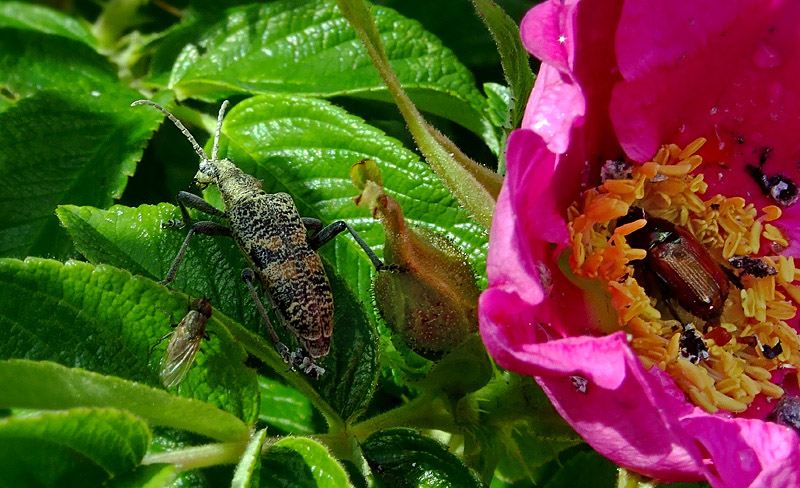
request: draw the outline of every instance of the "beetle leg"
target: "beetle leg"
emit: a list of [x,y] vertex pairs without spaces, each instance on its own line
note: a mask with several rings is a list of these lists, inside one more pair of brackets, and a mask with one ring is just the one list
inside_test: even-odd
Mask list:
[[313,379],[318,379],[325,373],[325,369],[316,363],[313,357],[311,357],[305,349],[301,348],[291,354],[292,364]]
[[254,276],[253,270],[249,268],[245,268],[242,272],[242,279],[247,286],[254,300],[259,313],[275,346],[283,360],[291,365],[291,353],[288,347],[282,343],[275,331],[273,326],[265,310],[262,302],[253,284]]
[[[379,259],[375,253],[363,239],[348,223],[343,220],[338,220],[314,233],[309,238],[309,245],[312,250],[316,250],[331,240],[336,236],[346,230],[350,233],[369,258],[372,263],[378,271],[390,268]],[[317,219],[303,217],[303,222],[306,228],[317,226],[318,229],[323,224]]]
[[159,284],[165,285],[173,281],[177,272],[180,263],[187,249],[192,236],[196,233],[208,235],[218,235],[231,236],[231,232],[229,228],[211,221],[201,221],[194,224],[188,233],[164,280],[160,281]]
[[211,205],[201,197],[192,193],[184,191],[179,191],[176,197],[177,202],[182,214],[183,221],[171,220],[162,224],[162,228],[171,227],[177,227],[181,228],[188,222],[192,220],[187,210],[187,207],[196,209],[209,215],[215,216],[224,217],[224,212]]
[[309,239],[314,236],[322,229],[324,225],[322,220],[316,218],[310,217],[300,217],[303,223],[309,234]]

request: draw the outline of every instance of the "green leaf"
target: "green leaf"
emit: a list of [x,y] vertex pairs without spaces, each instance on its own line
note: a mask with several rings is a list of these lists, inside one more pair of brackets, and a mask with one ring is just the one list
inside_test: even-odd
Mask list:
[[[187,232],[161,228],[161,223],[181,217],[179,211],[171,205],[162,204],[156,207],[144,206],[135,209],[119,206],[106,210],[84,207],[62,207],[58,214],[80,250],[93,262],[105,262],[129,268],[134,272],[160,278],[164,277]],[[333,292],[336,309],[331,353],[319,362],[327,371],[320,380],[311,384],[344,419],[348,418],[364,409],[375,388],[378,366],[376,333],[362,304],[344,281],[333,270],[327,260],[323,257]],[[214,306],[255,330],[263,327],[248,291],[241,279],[241,270],[248,266],[241,252],[232,239],[201,236],[191,244],[173,285],[193,296],[207,295]],[[290,344],[288,332],[278,327],[283,340]],[[280,374],[287,374],[280,362]]]
[[[135,92],[119,84],[114,66],[105,58],[83,42],[28,29],[7,28],[0,28],[0,85],[13,94],[15,99],[19,99],[31,96],[42,90],[56,90],[79,94],[93,94],[97,99],[112,92],[116,95],[126,93],[132,102]],[[126,102],[122,100],[114,102],[115,96],[101,99],[105,104],[115,106],[119,109]],[[158,120],[155,116],[144,120]],[[40,132],[47,126],[43,125],[39,127]],[[50,108],[58,108],[55,104]],[[50,130],[57,131],[57,127]]]
[[[358,193],[349,179],[349,166],[365,158],[375,159],[380,168],[385,188],[403,209],[407,222],[450,237],[470,259],[478,270],[479,286],[485,286],[485,267],[487,236],[481,226],[471,221],[431,169],[398,142],[366,124],[360,119],[324,101],[278,94],[254,97],[237,104],[227,116],[223,129],[222,153],[237,163],[244,171],[264,180],[264,190],[270,192],[285,191],[293,196],[301,215],[315,217],[327,223],[340,219],[348,221],[372,248],[380,254],[385,235],[379,221],[372,219],[367,209],[356,207],[352,200]],[[371,303],[371,278],[374,268],[362,249],[349,237],[338,237],[319,251],[331,261],[339,273],[364,303]],[[394,353],[394,364],[401,364],[405,359]]]
[[273,444],[267,451],[262,459],[261,482],[261,487],[327,488],[351,487],[348,477],[344,469],[330,454],[324,446],[310,439],[302,438],[287,437]]
[[518,26],[499,6],[490,0],[472,0],[475,7],[491,32],[497,44],[505,77],[511,92],[511,96],[513,103],[511,113],[511,128],[518,128],[524,114],[526,104],[535,80],[535,76],[531,70],[529,61],[530,57],[522,44]]
[[[199,442],[196,435],[183,430],[154,426],[151,430],[153,438],[148,449],[146,458],[155,454],[176,450],[193,446]],[[204,472],[198,469],[181,469],[174,480],[168,486],[171,488],[208,488],[211,486]],[[171,467],[176,465],[169,464]],[[153,465],[161,465],[157,463]]]
[[323,420],[310,401],[298,391],[275,380],[259,376],[259,387],[261,399],[261,409],[259,420],[288,434],[310,434],[324,431],[325,427]]
[[11,27],[19,29],[26,29],[68,38],[88,45],[95,48],[98,42],[91,33],[86,23],[80,21],[55,10],[41,6],[17,2],[2,2],[0,6],[0,27]]
[[578,453],[563,464],[560,469],[548,482],[544,484],[542,488],[592,488],[600,486],[615,486],[617,467],[610,461],[594,451],[584,451]]
[[110,477],[133,470],[145,454],[150,435],[145,423],[126,412],[109,409],[76,409],[68,411],[39,413],[34,415],[10,417],[0,420],[0,485],[20,487],[73,487],[96,486]]
[[554,461],[559,462],[561,452],[581,443],[580,439],[554,438],[544,435],[537,431],[535,422],[523,422],[515,425],[501,443],[502,453],[500,457],[497,469],[505,479],[519,480],[526,479],[538,484],[546,480],[550,474],[546,465]]
[[105,485],[109,488],[164,488],[170,485],[176,478],[178,474],[176,466],[171,464],[152,464],[154,465],[141,466],[137,468],[132,472],[120,477],[115,478]]
[[[0,358],[20,358],[53,361],[72,367],[77,367],[124,378],[161,388],[158,365],[167,343],[162,343],[150,354],[151,347],[187,312],[189,298],[170,291],[148,279],[105,265],[96,267],[83,263],[71,261],[66,264],[30,257],[24,262],[12,259],[0,260],[0,318],[0,332],[6,340],[0,342]],[[257,379],[255,373],[243,365],[246,356],[240,345],[232,339],[226,328],[229,319],[215,311],[206,327],[215,333],[203,346],[185,380],[173,392],[210,403],[242,419],[248,424],[254,422],[258,413]]]
[[[182,217],[176,206],[169,204],[159,204],[158,206],[144,205],[134,208],[116,205],[107,210],[90,207],[82,207],[67,205],[59,207],[56,213],[80,252],[92,263],[106,263],[159,281],[164,278],[180,247],[188,230],[162,229],[161,224]],[[242,255],[231,239],[199,235],[193,238],[174,281],[170,286],[194,297],[206,296],[216,310],[242,323],[256,326],[260,320],[247,288],[240,278],[240,272],[247,265]]]
[[[57,204],[67,203],[107,206],[121,195],[142,153],[143,148],[161,119],[157,112],[139,113],[130,110],[129,102],[141,97],[139,93],[120,84],[112,64],[86,44],[66,38],[28,29],[0,28],[0,91],[7,99],[0,99],[0,143],[0,193],[4,195],[0,210],[4,218],[0,226],[0,256],[23,257],[30,254],[66,258],[72,246],[52,215]],[[6,13],[15,9],[5,4]]]
[[445,486],[470,487],[483,487],[477,475],[468,468],[460,458],[449,452],[444,445],[415,431],[407,429],[390,429],[373,433],[361,447],[373,471],[387,486],[398,487],[440,487]]
[[[373,249],[380,251],[384,238],[382,227],[378,221],[371,218],[368,209],[357,207],[351,200],[360,192],[353,187],[349,174],[350,166],[365,158],[373,159],[379,166],[386,191],[402,206],[407,222],[449,236],[476,265],[483,275],[487,236],[480,226],[472,222],[426,164],[395,140],[367,125],[360,119],[324,101],[295,96],[274,94],[250,98],[238,104],[230,111],[223,126],[223,139],[221,153],[237,163],[242,170],[262,180],[266,192],[284,191],[293,196],[301,215],[319,218],[327,223],[341,219],[348,221]],[[359,294],[363,301],[372,300],[367,285],[374,267],[351,237],[341,237],[321,249],[322,254],[330,258],[338,271]]]
[[[473,10],[466,7],[464,2],[456,1],[445,1],[431,2],[427,0],[381,0],[374,2],[397,10],[403,15],[420,21],[427,30],[437,36],[448,48],[452,49],[461,62],[484,77],[500,75],[499,56],[496,43],[488,30]],[[533,4],[533,0],[499,0],[497,1],[513,18],[520,18]]]
[[248,438],[247,426],[235,417],[204,402],[174,396],[160,390],[117,378],[101,375],[87,371],[69,368],[53,363],[22,360],[0,361],[0,407],[40,409],[65,409],[75,407],[107,407],[127,410],[153,425],[171,427],[201,434],[219,440],[237,441]]
[[[284,0],[262,5],[256,5],[230,10],[226,19],[215,26],[196,44],[187,45],[175,64],[169,87],[175,89],[179,98],[198,97],[214,100],[240,93],[290,92],[324,96],[345,95],[388,101],[392,100],[363,46],[333,3],[325,0]],[[487,139],[488,144],[496,146],[491,126],[483,115],[485,100],[476,88],[473,76],[437,38],[423,29],[419,23],[401,16],[391,9],[374,7],[373,12],[390,61],[402,84],[419,108],[455,121]]]
[[513,106],[510,89],[506,86],[495,83],[484,83],[484,91],[486,92],[488,104],[487,109],[487,115],[494,125],[498,127],[511,127],[510,119],[511,115],[511,110]]
[[137,94],[128,91],[94,95],[51,91],[44,91],[20,101],[0,114],[0,190],[3,197],[0,206],[0,256],[23,257],[31,254],[66,258],[72,247],[54,215],[56,205],[64,203],[88,204],[106,206],[120,196],[135,168],[145,144],[157,126],[159,117],[151,113],[138,113],[127,107]]
[[253,435],[241,459],[236,468],[232,482],[232,488],[248,488],[254,486],[258,486],[260,482],[261,458],[261,449],[264,443],[266,436],[266,429],[262,429]]

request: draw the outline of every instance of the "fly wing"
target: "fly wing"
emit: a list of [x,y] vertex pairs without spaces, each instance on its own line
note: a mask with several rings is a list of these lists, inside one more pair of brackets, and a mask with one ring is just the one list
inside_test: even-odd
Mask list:
[[164,387],[170,387],[177,386],[185,377],[192,365],[202,342],[202,335],[195,337],[186,337],[186,334],[179,330],[173,336],[160,362],[160,378]]

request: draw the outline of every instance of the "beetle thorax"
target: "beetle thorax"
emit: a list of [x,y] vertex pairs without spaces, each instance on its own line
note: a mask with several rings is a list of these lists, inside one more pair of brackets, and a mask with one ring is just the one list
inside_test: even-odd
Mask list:
[[224,159],[215,161],[215,173],[216,177],[213,183],[217,184],[226,207],[229,208],[235,205],[239,202],[251,199],[256,195],[263,194],[261,187],[261,182],[252,176],[241,171],[237,166],[227,159]]

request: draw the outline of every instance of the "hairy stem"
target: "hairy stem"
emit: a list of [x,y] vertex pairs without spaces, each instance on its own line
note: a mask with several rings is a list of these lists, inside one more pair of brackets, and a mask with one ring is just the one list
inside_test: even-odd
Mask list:
[[502,180],[500,176],[472,160],[460,151],[454,150],[454,144],[428,124],[403,89],[387,58],[379,33],[366,5],[362,0],[337,0],[338,6],[365,46],[367,51],[405,120],[416,143],[430,165],[462,205],[486,228],[490,227],[496,199]]
[[393,409],[370,418],[351,426],[349,430],[362,443],[369,435],[378,430],[396,427],[403,427],[441,430],[453,433],[460,433],[461,429],[456,423],[450,407],[447,401],[441,397],[428,394],[423,395]]
[[148,464],[167,463],[176,465],[181,470],[195,469],[226,464],[236,464],[243,454],[249,441],[242,441],[244,442],[211,444],[146,455],[142,460],[142,464]]

